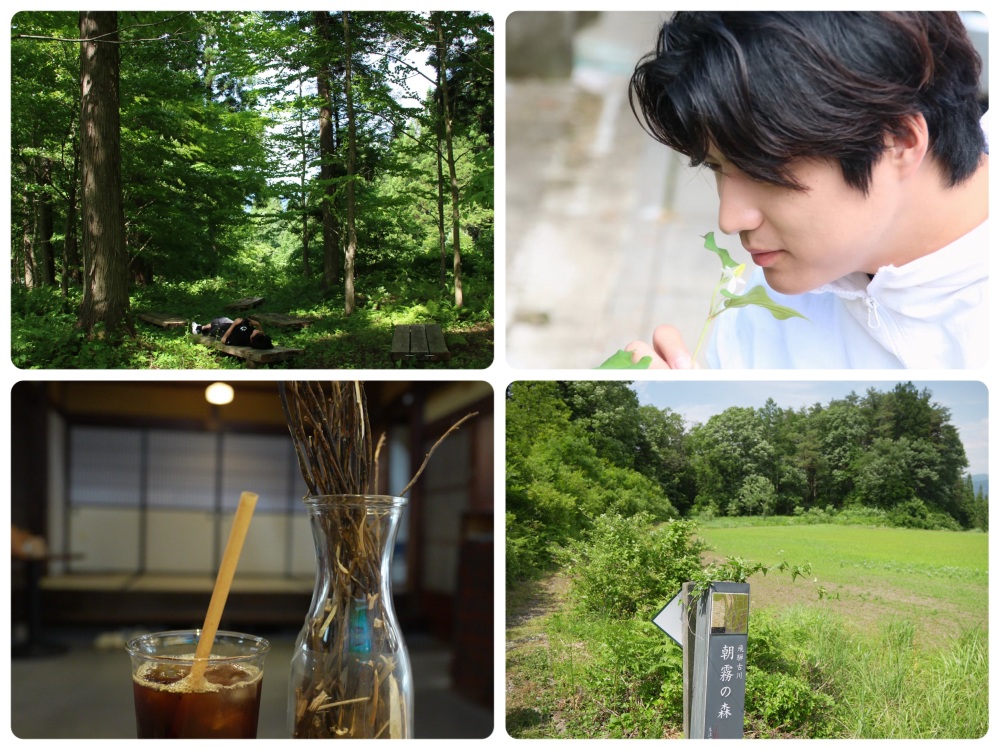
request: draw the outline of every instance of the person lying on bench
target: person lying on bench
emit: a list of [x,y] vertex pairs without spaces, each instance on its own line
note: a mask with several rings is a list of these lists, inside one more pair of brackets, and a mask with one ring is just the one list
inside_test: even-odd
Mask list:
[[227,317],[218,317],[212,319],[210,323],[201,326],[196,322],[191,323],[191,333],[211,336],[219,340],[223,343],[234,346],[248,346],[258,349],[273,349],[273,343],[270,337],[262,331],[260,325],[257,321],[246,318],[238,318],[234,320]]

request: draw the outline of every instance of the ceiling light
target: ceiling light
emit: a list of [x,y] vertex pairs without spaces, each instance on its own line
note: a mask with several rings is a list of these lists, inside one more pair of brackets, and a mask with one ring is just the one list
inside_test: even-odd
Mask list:
[[234,391],[232,387],[225,383],[217,382],[208,386],[205,391],[205,397],[208,402],[215,405],[223,405],[231,403],[234,397]]

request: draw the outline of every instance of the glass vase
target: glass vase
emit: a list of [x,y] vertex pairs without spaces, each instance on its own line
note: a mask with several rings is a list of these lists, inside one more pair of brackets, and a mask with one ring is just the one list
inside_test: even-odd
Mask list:
[[293,651],[288,712],[292,738],[374,738],[397,739],[413,737],[413,694],[410,662],[393,607],[391,587],[391,566],[394,542],[402,509],[407,501],[400,497],[365,495],[308,496],[306,500],[317,553],[317,570],[311,606]]

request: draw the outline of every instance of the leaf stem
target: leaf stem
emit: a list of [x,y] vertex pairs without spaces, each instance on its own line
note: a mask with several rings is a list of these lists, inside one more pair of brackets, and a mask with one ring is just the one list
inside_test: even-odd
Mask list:
[[726,279],[725,273],[723,274],[713,290],[710,305],[709,313],[702,328],[694,351],[692,355],[692,362],[696,363],[702,348],[705,342],[712,322],[718,314],[716,307],[716,302],[719,291]]

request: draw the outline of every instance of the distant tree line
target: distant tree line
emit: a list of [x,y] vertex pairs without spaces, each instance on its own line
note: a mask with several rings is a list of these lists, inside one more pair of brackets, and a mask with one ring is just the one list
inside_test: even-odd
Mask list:
[[925,528],[971,529],[988,527],[988,498],[974,489],[963,444],[948,409],[934,402],[932,392],[904,382],[883,393],[875,389],[799,409],[780,408],[772,398],[761,408],[731,406],[703,423],[687,426],[679,413],[641,404],[627,382],[514,382],[507,391],[507,518],[508,572],[517,575],[519,566],[529,569],[547,559],[549,547],[576,537],[601,513],[631,515],[643,511],[660,520],[678,517],[800,515],[828,517],[861,511],[892,525]]

